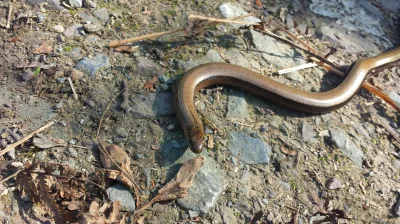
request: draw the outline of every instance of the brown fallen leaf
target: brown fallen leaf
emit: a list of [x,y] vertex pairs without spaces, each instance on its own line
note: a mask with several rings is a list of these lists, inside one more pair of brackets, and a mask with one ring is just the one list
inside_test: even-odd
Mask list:
[[154,197],[151,201],[146,204],[141,208],[135,211],[135,214],[138,216],[142,212],[149,207],[154,203],[160,201],[165,201],[177,199],[182,198],[188,196],[188,190],[192,187],[195,176],[203,165],[204,163],[204,157],[200,156],[191,159],[187,161],[183,164],[174,178],[168,183],[158,191],[158,195]]
[[119,52],[132,53],[137,51],[139,47],[137,46],[121,46],[114,49],[117,52]]
[[13,37],[9,39],[9,42],[16,42],[21,41],[21,38],[19,37]]
[[263,6],[260,0],[255,0],[255,4],[260,8],[264,7]]
[[156,83],[158,79],[157,76],[153,76],[152,79],[144,84],[144,88],[147,89],[152,92],[155,92],[155,83]]
[[296,150],[292,150],[285,148],[287,147],[281,146],[281,148],[280,148],[283,153],[287,155],[293,156],[297,155],[297,151]]
[[33,54],[47,54],[52,52],[53,51],[53,47],[48,45],[46,42],[43,42],[39,47],[33,50],[32,51]]

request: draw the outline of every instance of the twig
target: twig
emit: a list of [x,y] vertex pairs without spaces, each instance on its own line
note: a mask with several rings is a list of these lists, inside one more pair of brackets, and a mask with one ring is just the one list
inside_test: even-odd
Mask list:
[[20,169],[13,174],[7,177],[0,181],[0,184],[2,184],[12,178],[16,176],[21,172],[25,170],[26,169]]
[[224,23],[228,23],[246,25],[259,25],[259,23],[250,22],[242,21],[238,21],[236,20],[241,19],[246,17],[251,16],[251,14],[247,14],[247,15],[242,16],[229,19],[224,19],[207,17],[196,15],[189,15],[189,20],[196,20],[196,19],[200,20],[204,20],[209,22]]
[[76,100],[78,100],[78,96],[75,90],[71,77],[69,77],[67,78],[73,93],[75,101]]
[[400,135],[387,124],[387,122],[383,121],[377,114],[376,112],[369,108],[368,109],[372,116],[375,117],[378,121],[392,136],[400,143]]
[[54,121],[50,121],[50,122],[31,133],[26,136],[20,140],[6,147],[4,150],[0,151],[0,156],[1,156],[10,151],[14,149],[18,146],[22,144],[27,141],[36,134],[46,129],[51,126],[56,122]]
[[298,66],[293,67],[285,69],[278,70],[278,74],[280,75],[292,72],[299,70],[305,69],[306,68],[310,68],[318,66],[316,63],[308,63],[306,64],[305,64]]
[[185,28],[180,28],[182,29],[177,29],[175,30],[163,32],[150,34],[137,37],[130,38],[122,40],[116,41],[112,41],[109,43],[109,47],[112,48],[118,47],[132,42],[137,42],[142,40],[151,39],[168,34],[176,33],[177,32],[181,32],[185,30]]
[[319,177],[319,176],[313,168],[311,168],[311,169],[316,177],[320,185],[325,188],[325,187],[320,178]]
[[11,16],[13,8],[12,6],[12,2],[10,2],[10,5],[8,15],[6,26],[6,29],[9,29],[10,28],[10,24]]

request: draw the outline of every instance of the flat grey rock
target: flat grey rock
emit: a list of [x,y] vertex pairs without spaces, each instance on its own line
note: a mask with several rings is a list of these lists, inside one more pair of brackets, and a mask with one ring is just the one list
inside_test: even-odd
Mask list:
[[129,103],[131,108],[131,112],[135,118],[155,118],[161,116],[171,115],[174,114],[173,101],[173,95],[170,93],[157,92],[159,93],[154,93],[134,94],[130,96],[130,101]]
[[220,206],[220,212],[223,222],[227,224],[234,223],[238,223],[235,215],[233,210],[230,208],[226,206]]
[[45,7],[53,10],[57,10],[59,11],[64,9],[66,8],[62,7],[59,0],[26,0],[26,4],[27,3],[33,6],[34,5],[36,5],[44,3],[48,3],[49,4]]
[[331,18],[338,19],[341,26],[351,31],[361,31],[380,37],[384,35],[381,22],[380,17],[360,6],[360,1],[351,0],[351,1],[334,0],[330,1],[320,0],[312,0],[312,3],[310,4],[310,8],[314,13]]
[[62,33],[68,38],[77,37],[81,36],[80,32],[85,29],[83,27],[83,26],[79,24],[75,24],[73,25],[72,25],[66,28],[64,32]]
[[90,15],[85,12],[81,11],[80,11],[76,14],[86,23],[88,22],[93,23],[97,23],[99,22],[98,19]]
[[241,161],[247,164],[267,164],[270,162],[271,146],[270,146],[259,138],[254,138],[238,133],[231,132],[229,135],[229,149],[233,155],[238,157]]
[[101,8],[93,11],[93,15],[104,24],[106,24],[109,19],[109,12],[108,10],[104,8]]
[[[188,197],[176,200],[177,202],[182,208],[203,214],[205,214],[213,207],[214,207],[224,188],[224,172],[220,169],[218,164],[212,158],[207,155],[207,152],[203,151],[200,155],[205,158],[204,164],[196,176],[193,182],[193,186],[189,189],[189,193]],[[185,145],[182,139],[178,140],[173,140],[166,144],[172,143],[172,147],[163,147],[163,154],[164,164],[168,166],[168,175],[169,179],[173,178],[179,169],[182,163],[199,155],[196,155],[186,147],[181,147]]]
[[229,118],[236,118],[238,119],[249,118],[249,113],[247,107],[247,103],[244,97],[244,93],[240,91],[236,91],[234,92],[229,94],[228,98],[227,111],[226,117]]
[[247,58],[242,55],[238,49],[229,49],[226,53],[225,55],[229,62],[229,63],[237,65],[243,67],[247,68],[251,68],[252,67],[250,63],[247,59]]
[[312,127],[308,122],[303,121],[305,122],[302,122],[301,126],[302,138],[304,142],[316,142],[315,133],[313,129],[313,125]]
[[78,8],[82,7],[82,0],[69,0],[69,5],[74,8]]
[[[221,13],[224,18],[231,18],[239,16],[246,14],[248,14],[249,13],[242,8],[242,7],[237,4],[236,4],[228,2],[226,3],[224,3],[219,6],[219,9]],[[252,22],[261,22],[261,20],[253,16],[249,16],[241,20],[241,21]],[[231,26],[236,29],[240,27],[242,25],[238,24],[228,24]]]
[[97,55],[92,58],[88,58],[86,57],[77,63],[76,68],[78,70],[88,75],[93,78],[94,78],[96,74],[99,70],[109,68],[111,65],[107,56],[101,53],[98,53]]
[[138,72],[141,76],[145,76],[150,77],[163,75],[165,73],[165,69],[163,69],[160,65],[149,59],[144,57],[137,57],[136,60],[137,62]]
[[83,50],[79,47],[75,47],[73,48],[69,51],[64,51],[64,53],[63,54],[69,57],[73,60],[75,61],[79,60],[83,58],[82,51]]
[[362,162],[364,158],[364,153],[359,149],[357,147],[343,129],[331,129],[329,130],[330,134],[330,138],[334,146],[340,149],[341,152],[345,155],[352,161],[360,168],[362,168]]
[[118,201],[120,201],[122,210],[125,211],[131,212],[135,210],[135,200],[133,196],[133,194],[129,188],[124,185],[120,183],[117,184],[106,189],[106,192],[111,202]]
[[263,35],[256,31],[252,30],[246,33],[247,38],[254,46],[263,59],[268,63],[276,66],[280,69],[283,68],[287,68],[302,64],[304,61],[296,51],[292,48],[287,45],[277,42],[271,37]]
[[178,61],[178,66],[183,68],[185,72],[186,71],[189,70],[201,64],[203,64],[211,62],[224,62],[224,61],[221,57],[217,51],[213,50],[209,50],[204,57],[201,58],[194,61]]

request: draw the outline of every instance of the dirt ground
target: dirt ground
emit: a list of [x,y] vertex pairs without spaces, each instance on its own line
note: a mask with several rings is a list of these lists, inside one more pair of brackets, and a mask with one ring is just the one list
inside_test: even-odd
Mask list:
[[[173,108],[173,89],[186,70],[196,65],[212,61],[222,61],[246,67],[288,85],[313,92],[333,89],[342,79],[321,68],[305,69],[289,75],[278,75],[277,70],[307,63],[306,54],[277,40],[271,40],[277,51],[287,55],[269,64],[272,49],[262,49],[267,39],[256,40],[259,36],[249,26],[238,29],[230,24],[219,24],[207,27],[200,33],[188,37],[182,32],[133,43],[126,53],[107,47],[110,41],[188,27],[190,14],[224,19],[220,7],[225,1],[195,0],[129,1],[86,0],[81,8],[66,6],[56,0],[36,0],[0,1],[0,146],[1,150],[51,121],[56,123],[0,158],[0,219],[2,223],[66,223],[89,222],[88,214],[98,218],[97,223],[169,223],[400,223],[400,121],[399,112],[379,98],[363,89],[344,107],[326,114],[309,114],[282,107],[235,88],[226,87],[203,91],[196,96],[196,106],[204,118],[207,140],[204,152],[205,164],[194,181],[187,199],[157,202],[139,215],[133,215],[139,204],[123,202],[124,211],[114,213],[118,218],[105,221],[110,209],[111,190],[119,181],[106,179],[107,172],[101,160],[100,139],[104,145],[116,144],[127,153],[139,191],[130,193],[132,189],[126,188],[129,195],[145,204],[176,174],[178,165],[195,156],[188,147]],[[393,1],[346,0],[326,2],[302,0],[271,0],[251,1],[237,0],[233,4],[265,22],[272,32],[282,36],[288,35],[269,22],[273,18],[325,56],[333,45],[336,51],[328,58],[344,68],[358,59],[372,56],[399,45],[400,23],[399,12],[400,4]],[[367,81],[387,94],[400,106],[400,65],[377,73]],[[250,161],[232,151],[235,145],[243,145],[248,150],[260,146],[269,152],[255,155]],[[107,212],[90,213],[89,208],[95,201]],[[33,141],[41,138],[52,138],[51,146]],[[202,190],[215,194],[211,197],[197,193]],[[127,84],[127,89],[122,95],[118,95]],[[100,120],[102,126],[97,137]]]

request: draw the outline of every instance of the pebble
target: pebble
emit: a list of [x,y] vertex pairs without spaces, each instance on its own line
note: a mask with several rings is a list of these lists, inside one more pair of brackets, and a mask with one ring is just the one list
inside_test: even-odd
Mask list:
[[95,108],[95,104],[94,101],[93,101],[89,99],[85,99],[84,104],[90,108],[93,108],[91,109]]
[[131,212],[135,210],[135,200],[133,196],[133,194],[129,188],[124,185],[120,183],[106,189],[106,192],[110,201],[120,201],[122,210],[125,211]]
[[81,36],[80,31],[83,30],[83,26],[79,24],[75,24],[73,25],[72,25],[66,28],[63,33],[65,37],[69,38],[76,37],[77,37]]
[[67,152],[69,155],[75,158],[78,158],[79,156],[77,150],[73,147],[68,147]]
[[53,107],[55,110],[58,110],[62,108],[63,106],[63,102],[62,101],[58,103]]
[[[219,6],[219,9],[221,13],[224,18],[230,18],[240,16],[246,14],[248,14],[249,13],[237,4],[228,2],[229,3],[224,3]],[[261,22],[261,20],[253,16],[249,16],[242,19],[242,21],[251,22]],[[228,24],[231,26],[236,29],[240,27],[242,25],[236,24]]]
[[64,51],[64,53],[63,54],[69,57],[73,60],[75,61],[79,60],[83,58],[82,51],[83,50],[79,47],[76,47],[72,48],[72,49],[68,51]]
[[131,106],[132,108],[131,112],[135,118],[144,119],[175,114],[173,106],[173,95],[170,93],[160,92],[155,94],[151,93],[135,94],[130,95],[130,101],[132,102]]
[[104,8],[100,8],[100,9],[95,10],[92,12],[94,16],[98,17],[96,18],[98,19],[104,24],[106,24],[108,22],[109,18],[109,14],[108,10]]
[[138,57],[136,58],[137,64],[137,71],[141,76],[145,76],[150,77],[163,75],[165,73],[165,69],[160,66],[160,65],[149,59],[145,57]]
[[171,77],[167,76],[168,75],[163,75],[159,77],[160,82],[163,84],[170,84],[172,81]]
[[330,135],[330,139],[334,146],[340,149],[341,152],[345,155],[351,160],[360,168],[362,168],[362,162],[364,157],[365,157],[363,152],[354,144],[350,137],[346,135],[346,131],[342,129],[336,128],[331,128],[330,130],[329,128]]
[[82,0],[69,0],[69,5],[74,8],[78,8],[82,7]]
[[314,129],[313,131],[313,126],[312,126],[307,122],[303,121],[301,125],[302,139],[305,142],[314,142],[316,141],[315,136]]
[[331,190],[339,189],[342,188],[342,184],[339,180],[335,178],[330,178],[332,179],[328,179],[325,186],[327,186],[325,187]]
[[43,14],[38,14],[37,17],[37,22],[39,23],[43,23],[45,20],[46,16]]
[[238,222],[235,215],[233,210],[230,207],[232,206],[226,207],[228,206],[220,206],[220,212],[223,222],[227,224],[234,223],[238,223]]
[[91,58],[86,57],[77,63],[76,68],[78,70],[88,75],[93,78],[94,78],[97,73],[102,69],[105,69],[110,67],[111,65],[107,56],[101,53],[98,53],[95,57]]

